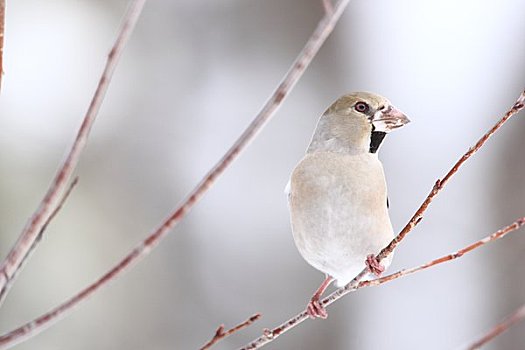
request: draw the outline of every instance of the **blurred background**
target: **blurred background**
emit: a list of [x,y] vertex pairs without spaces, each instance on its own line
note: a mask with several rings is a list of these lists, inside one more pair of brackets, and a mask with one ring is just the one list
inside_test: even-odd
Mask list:
[[[354,90],[370,90],[386,96],[412,119],[412,124],[388,137],[381,152],[389,186],[390,212],[395,229],[399,232],[437,180],[515,101],[525,83],[524,1],[399,1],[354,0],[307,72],[268,126],[174,231],[145,260],[81,306],[71,316],[16,349],[196,349],[210,339],[221,322],[231,327],[258,311],[264,315],[256,324],[216,345],[214,349],[235,349],[259,335],[263,327],[274,327],[303,309],[324,276],[304,262],[295,248],[290,231],[284,188],[290,173],[303,154],[320,113],[338,96]],[[0,314],[0,329],[5,332],[40,315],[99,277],[159,224],[233,143],[276,86],[323,15],[321,0],[169,0],[148,2],[115,76],[78,168],[79,184],[15,284]],[[93,93],[128,2],[124,1],[62,0],[45,1],[7,1],[4,76],[0,98],[0,255],[3,259],[44,194],[73,139]],[[525,301],[525,240],[523,230],[455,261],[379,287],[360,290],[330,307],[328,321],[309,321],[265,347],[269,349],[461,349]],[[456,176],[429,209],[423,221],[399,248],[390,271],[419,264],[462,247],[525,215],[525,115],[512,119]],[[487,349],[517,349],[525,344],[525,324],[521,323],[493,342]]]

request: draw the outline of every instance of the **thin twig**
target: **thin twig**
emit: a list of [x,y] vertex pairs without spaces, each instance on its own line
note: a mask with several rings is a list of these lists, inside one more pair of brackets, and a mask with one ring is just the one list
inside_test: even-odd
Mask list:
[[496,325],[478,340],[471,345],[466,349],[470,350],[474,350],[479,349],[484,345],[485,345],[499,335],[506,331],[512,326],[517,323],[525,319],[525,305],[522,305],[516,310],[511,314],[505,318],[502,322]]
[[[505,122],[524,108],[525,98],[525,91],[523,91],[515,103],[495,125],[479,139],[477,143],[472,147],[460,158],[443,178],[442,180],[437,180],[431,191],[422,204],[404,228],[376,257],[379,262],[391,254],[395,248],[406,236],[422,219],[424,213],[436,195],[442,190],[444,186],[466,161],[482,147],[485,143]],[[269,332],[265,333],[242,348],[243,350],[260,348],[309,318],[306,312],[303,311]],[[353,290],[368,273],[366,266],[354,279],[345,286],[338,289],[322,300],[321,304],[326,307]]]
[[225,332],[224,329],[224,325],[220,325],[216,331],[212,339],[199,349],[201,350],[206,350],[212,347],[214,344],[236,332],[241,330],[249,326],[260,318],[261,314],[257,313],[245,321],[230,329]]
[[142,10],[145,0],[134,0],[124,18],[123,23],[115,43],[108,56],[107,61],[96,90],[69,154],[59,170],[37,210],[29,220],[17,241],[0,267],[0,307],[5,298],[13,279],[25,259],[34,246],[43,227],[51,215],[61,192],[66,188],[82,152],[85,147],[92,126],[95,120],[124,47],[128,40]]
[[0,0],[0,91],[1,89],[2,78],[3,72],[3,48],[4,44],[5,22],[5,0]]
[[203,196],[216,180],[239,155],[274,114],[285,98],[290,92],[304,72],[336,24],[350,0],[340,0],[335,7],[333,12],[324,16],[285,76],[258,114],[229,150],[207,174],[182,202],[180,206],[153,232],[111,269],[93,283],[65,302],[47,313],[28,323],[0,337],[0,349],[11,347],[12,345],[35,335],[67,315],[74,307],[121,274],[130,266],[149,253]]

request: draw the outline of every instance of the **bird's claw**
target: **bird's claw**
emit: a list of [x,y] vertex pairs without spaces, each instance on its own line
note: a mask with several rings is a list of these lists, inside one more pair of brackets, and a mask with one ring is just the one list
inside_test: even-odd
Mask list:
[[374,254],[371,254],[367,256],[366,261],[366,265],[370,272],[371,272],[377,276],[379,276],[384,272],[385,268],[384,266],[379,263]]
[[328,315],[326,310],[324,306],[323,306],[318,298],[313,297],[308,304],[307,307],[306,311],[309,317],[313,319],[319,318],[324,319],[326,319]]

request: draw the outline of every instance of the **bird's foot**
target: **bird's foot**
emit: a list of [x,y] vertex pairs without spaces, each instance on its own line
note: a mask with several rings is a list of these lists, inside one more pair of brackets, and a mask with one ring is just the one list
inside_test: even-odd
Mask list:
[[306,311],[310,318],[314,319],[319,318],[326,319],[328,315],[326,310],[319,300],[319,298],[314,295],[308,304],[307,307]]
[[320,301],[322,295],[333,279],[331,276],[327,275],[325,279],[314,294],[311,299],[307,306],[306,311],[310,318],[314,319],[319,318],[326,319],[328,315],[326,310]]
[[377,276],[379,276],[384,272],[385,268],[384,266],[379,263],[374,254],[371,254],[367,256],[366,261],[366,265],[370,272],[371,272]]

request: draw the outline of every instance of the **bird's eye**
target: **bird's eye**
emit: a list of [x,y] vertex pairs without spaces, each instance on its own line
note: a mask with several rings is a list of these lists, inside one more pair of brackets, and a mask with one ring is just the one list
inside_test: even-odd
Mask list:
[[369,105],[367,103],[360,101],[361,102],[357,102],[354,107],[356,111],[361,112],[359,113],[364,113],[366,114],[369,110]]

